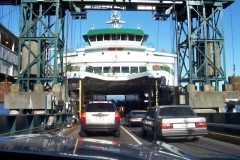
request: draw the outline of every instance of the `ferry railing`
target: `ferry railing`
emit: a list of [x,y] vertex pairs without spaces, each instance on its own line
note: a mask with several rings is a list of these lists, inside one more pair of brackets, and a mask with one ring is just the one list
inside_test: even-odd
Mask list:
[[[72,115],[67,113],[60,113],[58,114],[26,114],[6,115],[0,115],[1,126],[0,129],[0,136],[16,135],[23,134],[44,133],[53,133],[59,131],[64,128],[66,128],[69,123],[70,123],[72,119]],[[55,122],[50,125],[47,123],[50,116],[54,116],[54,121]]]

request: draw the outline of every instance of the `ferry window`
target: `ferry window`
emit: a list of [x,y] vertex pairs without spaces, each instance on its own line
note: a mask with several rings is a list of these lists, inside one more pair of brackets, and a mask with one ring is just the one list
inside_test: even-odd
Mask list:
[[122,67],[122,73],[129,73],[129,67]]
[[116,73],[120,73],[120,67],[113,67],[114,72]]
[[103,35],[97,35],[97,41],[103,41]]
[[89,39],[91,42],[96,41],[96,36],[94,35],[90,36],[89,35]]
[[116,40],[116,34],[112,34],[112,40]]
[[143,36],[140,35],[136,35],[136,41],[141,41]]
[[147,71],[147,67],[145,66],[141,66],[143,67],[139,67],[140,73]]
[[134,35],[129,35],[129,41],[134,41]]
[[105,41],[110,40],[110,34],[106,34],[105,33],[104,38]]
[[94,73],[96,73],[101,74],[102,72],[102,67],[94,67]]
[[112,40],[120,40],[120,35],[118,34],[112,34]]
[[138,67],[134,66],[132,66],[130,72],[131,73],[138,73]]
[[93,72],[93,67],[92,66],[88,66],[87,68],[86,66],[86,72],[94,73]]
[[121,34],[121,40],[127,40],[127,35],[125,34]]
[[109,69],[112,67],[108,66],[110,67],[103,67],[104,73],[109,73]]

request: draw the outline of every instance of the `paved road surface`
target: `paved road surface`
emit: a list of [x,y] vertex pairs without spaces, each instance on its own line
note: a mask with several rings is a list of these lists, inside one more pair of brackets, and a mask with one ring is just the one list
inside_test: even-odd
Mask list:
[[[208,160],[212,159],[221,160],[238,159],[240,160],[240,146],[228,143],[215,140],[209,138],[203,137],[197,142],[191,142],[191,141],[187,139],[173,140],[164,140],[164,142],[177,147],[203,160]],[[87,137],[88,138],[101,139],[119,142],[124,142],[134,144],[149,144],[151,143],[153,139],[151,135],[147,135],[146,137],[142,137],[140,127],[134,126],[136,127],[131,127],[125,126],[123,122],[122,124],[121,129],[121,136],[119,137],[115,137],[110,134],[98,134],[100,133],[93,134]],[[80,137],[79,134],[79,130],[76,130],[69,135],[69,136],[74,137]]]

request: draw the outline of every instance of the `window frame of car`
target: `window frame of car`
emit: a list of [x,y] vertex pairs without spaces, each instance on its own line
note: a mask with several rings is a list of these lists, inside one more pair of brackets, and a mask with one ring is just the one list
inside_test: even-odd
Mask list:
[[105,101],[109,103],[100,103],[102,102],[98,103],[94,103],[97,101],[92,101],[88,103],[87,103],[85,108],[84,106],[84,111],[87,112],[94,112],[90,110],[89,111],[89,106],[94,104],[98,105],[96,104],[109,104],[113,106],[113,110],[115,111],[107,111],[110,112],[114,112],[118,111],[116,106],[114,102],[110,101]]
[[[145,118],[148,119],[155,119],[156,117],[156,112],[157,114],[156,110],[157,112],[157,108],[152,108],[146,113]],[[153,112],[152,114],[153,110],[155,110],[154,113]],[[153,118],[152,116],[153,114]],[[150,115],[150,116],[149,117],[149,115]]]
[[[161,111],[166,108],[166,109],[170,109],[175,108],[173,109],[180,108],[188,108],[192,115],[185,115],[185,116],[192,116],[197,116],[197,115],[194,111],[191,106],[185,105],[180,105],[182,106],[177,106],[167,107],[169,106],[160,107],[158,112],[159,114],[158,113],[159,116],[157,117],[166,117],[162,115],[161,116]],[[184,116],[183,114],[179,116]],[[169,115],[172,116],[174,115]]]

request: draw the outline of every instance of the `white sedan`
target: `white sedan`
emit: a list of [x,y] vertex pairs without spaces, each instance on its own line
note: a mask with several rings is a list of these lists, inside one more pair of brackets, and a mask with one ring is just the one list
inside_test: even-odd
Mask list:
[[197,116],[196,114],[190,106],[186,105],[164,105],[166,106],[162,106],[152,107],[145,116],[142,120],[141,127],[143,137],[144,135],[145,137],[148,133],[153,135],[154,139],[167,138],[190,138],[194,141],[200,139],[198,138],[208,134],[208,132],[206,118]]

